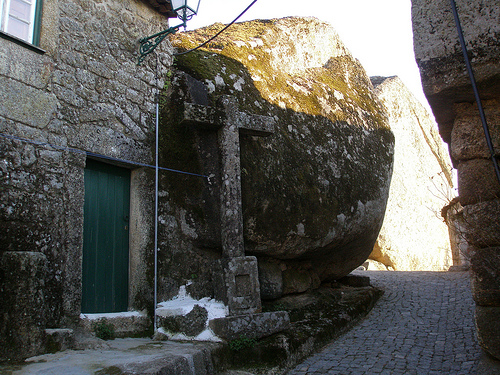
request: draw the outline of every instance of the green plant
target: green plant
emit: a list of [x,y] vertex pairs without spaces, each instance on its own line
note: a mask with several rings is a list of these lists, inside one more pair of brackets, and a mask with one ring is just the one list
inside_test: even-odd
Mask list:
[[257,342],[255,339],[246,337],[247,336],[242,335],[237,339],[233,340],[229,342],[229,348],[234,351],[239,351],[247,348],[251,348],[255,346]]
[[94,322],[92,327],[94,332],[96,336],[97,337],[104,340],[109,340],[114,339],[115,335],[114,326],[110,323],[104,318],[102,318],[95,322]]

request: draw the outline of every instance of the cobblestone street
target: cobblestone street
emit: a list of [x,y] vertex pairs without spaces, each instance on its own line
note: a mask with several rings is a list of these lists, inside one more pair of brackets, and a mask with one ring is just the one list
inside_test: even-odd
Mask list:
[[474,303],[471,295],[469,274],[465,272],[397,272],[367,271],[359,274],[369,276],[373,285],[381,287],[386,292],[367,318],[349,332],[326,347],[319,353],[310,357],[287,374],[293,375],[312,374],[460,374],[474,374],[482,353],[476,340],[474,322]]

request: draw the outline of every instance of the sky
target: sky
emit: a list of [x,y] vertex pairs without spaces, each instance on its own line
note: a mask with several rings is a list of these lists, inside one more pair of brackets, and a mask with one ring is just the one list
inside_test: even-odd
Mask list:
[[[419,73],[414,57],[412,36],[411,13],[411,0],[309,0],[305,1],[293,0],[258,0],[252,7],[238,22],[256,19],[280,18],[290,16],[312,16],[329,23],[336,29],[344,43],[354,56],[361,61],[369,76],[399,76],[405,84],[420,101],[428,106],[422,91]],[[198,13],[188,24],[188,30],[210,25],[217,22],[229,23],[236,18],[253,0],[201,0]]]

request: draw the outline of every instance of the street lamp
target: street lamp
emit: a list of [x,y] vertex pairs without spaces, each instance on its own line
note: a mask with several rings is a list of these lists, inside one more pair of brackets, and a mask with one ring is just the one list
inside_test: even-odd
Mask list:
[[[198,12],[199,6],[201,0],[171,0],[173,10],[177,15],[179,19],[183,21],[183,24],[179,26],[186,26],[186,22],[192,18]],[[194,7],[195,3],[197,3],[195,9]]]
[[167,35],[176,33],[181,27],[187,28],[187,23],[193,16],[197,14],[201,0],[171,0],[171,5],[173,10],[182,23],[176,26],[171,27],[163,31],[140,40],[140,50],[139,48],[140,55],[138,64],[142,63],[147,55],[153,51],[166,37]]

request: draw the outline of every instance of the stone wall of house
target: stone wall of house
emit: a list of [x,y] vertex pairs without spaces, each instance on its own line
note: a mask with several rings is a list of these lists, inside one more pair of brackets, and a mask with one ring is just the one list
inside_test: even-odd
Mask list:
[[[155,89],[163,87],[164,80],[156,78],[155,73],[164,76],[171,64],[170,48],[166,42],[158,50],[158,65],[153,54],[141,66],[137,66],[139,38],[164,29],[169,21],[144,2],[137,0],[45,0],[43,6],[40,51],[5,38],[0,38],[0,186],[0,359],[19,359],[42,351],[44,329],[75,325],[80,315],[84,182],[84,169],[88,152],[139,163],[154,164],[154,135]],[[122,164],[132,170],[132,186],[134,221],[131,225],[131,258],[138,264],[144,264],[152,255],[153,171],[130,164]],[[132,269],[131,308],[144,309],[151,290],[145,266]],[[28,277],[41,277],[37,284],[14,282],[21,271]]]
[[[479,342],[486,351],[500,360],[500,257],[500,184],[495,175],[491,158],[486,142],[472,88],[467,72],[449,2],[445,0],[414,0],[412,6],[415,53],[421,74],[424,91],[434,112],[443,139],[449,143],[452,158],[458,171],[459,200],[463,208],[459,215],[462,221],[458,227],[470,246],[473,287],[473,294],[476,304],[476,320]],[[497,160],[500,154],[500,8],[495,0],[476,2],[456,0],[468,51],[489,126]]]

